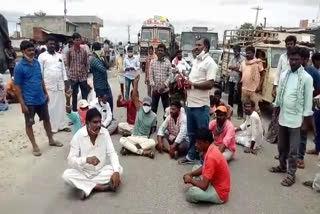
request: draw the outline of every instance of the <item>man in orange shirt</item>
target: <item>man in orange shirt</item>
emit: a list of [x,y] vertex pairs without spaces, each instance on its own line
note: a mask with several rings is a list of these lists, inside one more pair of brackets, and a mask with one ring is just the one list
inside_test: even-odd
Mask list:
[[187,200],[193,203],[202,202],[206,202],[218,204],[222,204],[228,201],[230,191],[231,187],[230,180],[230,174],[228,165],[224,157],[217,147],[213,144],[210,144],[214,141],[211,133],[208,129],[204,128],[197,131],[196,140],[196,147],[199,152],[204,154],[204,162],[202,167],[194,166],[193,171],[184,175],[183,179],[185,184],[190,184],[193,186],[188,189],[187,194]]
[[257,94],[262,91],[262,87],[264,74],[264,70],[263,65],[261,60],[254,57],[255,53],[255,48],[251,46],[250,46],[246,48],[246,60],[243,61],[241,65],[240,70],[242,78],[241,80],[242,84],[242,103],[246,103],[249,99],[255,103],[255,111],[259,113],[260,114],[259,104],[260,98],[261,97]]

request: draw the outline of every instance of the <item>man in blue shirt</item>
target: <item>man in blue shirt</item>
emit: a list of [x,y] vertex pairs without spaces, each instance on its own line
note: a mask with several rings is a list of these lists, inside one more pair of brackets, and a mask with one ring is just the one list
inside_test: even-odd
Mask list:
[[36,143],[32,127],[35,122],[34,119],[35,114],[39,115],[40,121],[43,120],[43,124],[47,134],[49,141],[50,146],[62,147],[64,145],[53,140],[53,133],[52,135],[50,120],[48,110],[48,105],[49,99],[43,79],[39,62],[34,58],[35,49],[33,44],[28,41],[21,41],[20,48],[23,54],[23,57],[16,67],[15,70],[15,76],[14,81],[16,92],[17,97],[21,105],[22,113],[24,114],[26,126],[26,132],[28,137],[31,142],[33,149],[32,153],[36,156],[40,156],[41,154],[39,147]]
[[[310,57],[310,53],[308,49],[306,48],[300,48],[300,55],[302,59],[302,65],[307,73],[312,77],[313,81],[313,97],[314,97],[320,94],[320,72],[314,67],[309,64]],[[301,131],[301,137],[298,155],[297,167],[302,169],[305,168],[304,157],[306,152],[307,136],[307,132],[305,132]]]

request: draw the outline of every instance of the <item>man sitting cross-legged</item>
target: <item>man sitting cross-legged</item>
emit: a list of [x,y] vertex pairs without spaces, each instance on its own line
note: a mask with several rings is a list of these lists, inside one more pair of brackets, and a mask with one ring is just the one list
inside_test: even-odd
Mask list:
[[188,148],[187,127],[187,121],[185,113],[181,111],[181,103],[178,101],[173,101],[170,105],[170,114],[165,120],[162,124],[159,129],[157,138],[158,142],[156,148],[160,153],[164,152],[168,152],[171,158],[178,159],[179,156],[186,155]]
[[229,161],[233,159],[236,150],[236,146],[235,133],[234,127],[231,121],[227,119],[227,108],[224,106],[218,106],[216,110],[216,120],[210,122],[209,125],[209,130],[211,130],[214,137],[214,143],[218,148],[224,156],[227,161]]
[[[123,156],[131,152],[138,155],[142,156],[146,156],[154,159],[154,153],[152,150],[156,143],[153,139],[150,139],[150,135],[155,131],[157,122],[157,115],[151,111],[151,107],[152,99],[149,97],[144,97],[142,104],[139,108],[133,130],[133,135],[128,137],[124,137],[120,138],[120,142],[123,146],[120,152]],[[135,96],[136,91],[134,90],[132,96]]]
[[[119,163],[118,155],[115,151],[111,138],[108,131],[102,127],[102,117],[99,111],[95,108],[88,110],[86,117],[86,126],[82,127],[72,138],[70,152],[68,156],[68,162],[69,168],[65,170],[62,177],[66,183],[80,190],[81,194],[80,195],[81,199],[88,197],[92,190],[101,191],[116,191],[120,184],[120,176],[123,170]],[[111,165],[107,165],[107,159],[111,163]]]
[[183,176],[184,182],[186,184],[190,184],[193,186],[188,189],[187,194],[187,200],[192,203],[203,202],[208,202],[218,204],[222,204],[228,201],[230,189],[230,174],[228,165],[224,157],[216,146],[212,143],[213,139],[211,133],[207,128],[197,130],[196,139],[196,147],[198,151],[204,155],[204,161],[203,166],[194,165],[192,172],[188,173]]

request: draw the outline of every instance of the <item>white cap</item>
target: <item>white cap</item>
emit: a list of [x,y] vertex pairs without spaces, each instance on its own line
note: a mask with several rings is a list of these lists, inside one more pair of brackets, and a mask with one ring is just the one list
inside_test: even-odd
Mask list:
[[78,107],[81,108],[85,108],[89,106],[88,102],[86,102],[88,101],[83,99],[78,102]]

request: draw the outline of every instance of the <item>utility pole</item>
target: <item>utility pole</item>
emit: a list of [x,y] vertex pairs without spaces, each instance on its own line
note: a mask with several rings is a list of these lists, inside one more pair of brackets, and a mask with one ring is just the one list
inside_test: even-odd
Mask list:
[[128,25],[127,27],[128,33],[128,42],[130,42],[130,27],[132,26]]
[[67,11],[66,4],[66,0],[64,0],[64,18],[66,21]]
[[254,27],[256,29],[258,23],[259,11],[264,9],[259,6],[258,6],[254,8],[252,8],[250,9],[256,10],[256,15]]

